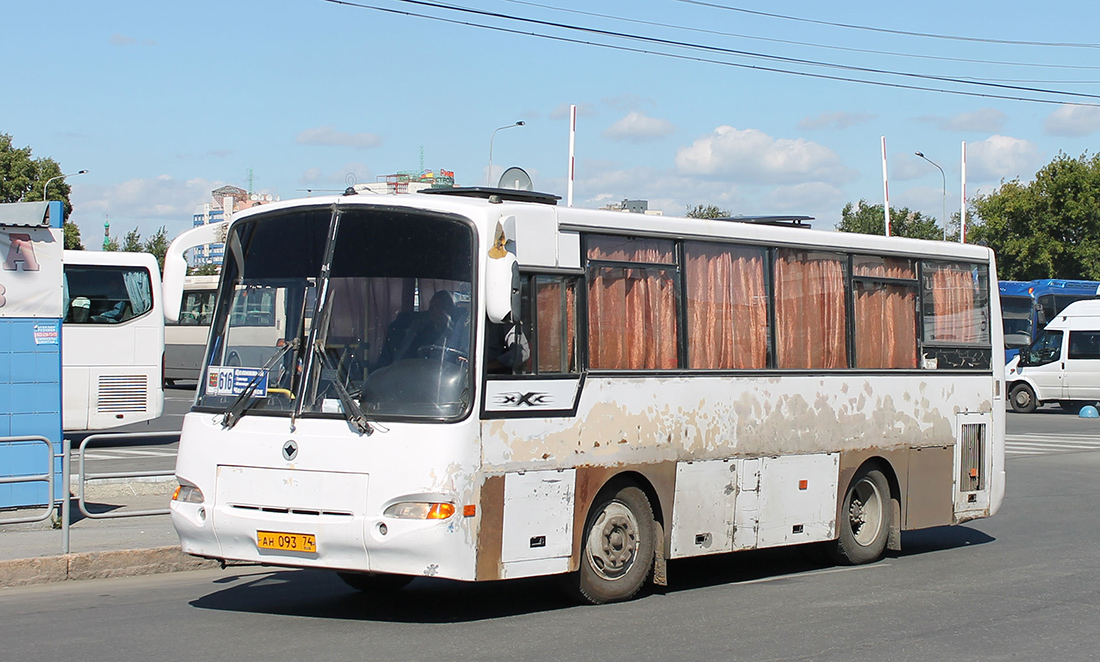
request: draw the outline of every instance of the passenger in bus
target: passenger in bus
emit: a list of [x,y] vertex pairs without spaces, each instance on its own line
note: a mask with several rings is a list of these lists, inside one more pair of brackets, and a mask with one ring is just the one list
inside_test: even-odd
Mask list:
[[425,347],[440,346],[449,346],[448,341],[452,334],[456,310],[451,293],[445,290],[439,290],[431,298],[427,312],[401,312],[388,328],[381,352],[373,369],[384,367],[396,361],[413,358],[421,358],[420,350]]

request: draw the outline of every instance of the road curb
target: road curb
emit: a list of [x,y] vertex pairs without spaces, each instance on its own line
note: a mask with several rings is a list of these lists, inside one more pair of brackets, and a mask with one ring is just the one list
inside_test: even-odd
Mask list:
[[167,573],[218,567],[218,562],[194,557],[183,553],[177,545],[156,548],[77,553],[54,556],[0,561],[0,588],[9,588],[74,580],[98,579]]

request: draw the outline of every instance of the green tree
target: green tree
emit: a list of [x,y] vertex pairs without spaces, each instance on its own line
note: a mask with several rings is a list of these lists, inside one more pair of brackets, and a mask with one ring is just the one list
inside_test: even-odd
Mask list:
[[[858,204],[847,203],[842,210],[842,221],[836,226],[837,231],[885,235],[884,204],[870,205],[862,198]],[[891,207],[890,213],[891,223],[891,236],[896,236],[934,240],[943,238],[943,231],[934,219],[925,217],[918,211],[911,211],[907,207],[897,208]]]
[[[31,147],[14,148],[12,135],[0,133],[0,203],[43,201],[43,188],[50,180],[63,174],[60,165],[51,158],[45,157],[36,159],[32,157]],[[50,184],[47,190],[47,200],[57,200],[63,203],[65,219],[70,216],[73,208],[69,199],[70,187],[64,179],[57,179]],[[64,236],[64,249],[82,249],[78,227],[67,221],[63,224]]]
[[686,216],[690,218],[709,219],[726,218],[731,216],[731,212],[720,208],[714,205],[705,205],[699,204],[693,207],[688,206],[688,210]]
[[144,246],[141,241],[141,235],[137,228],[135,228],[127,233],[121,245],[121,251],[126,252],[144,252]]
[[103,247],[104,251],[116,252],[120,250],[120,245],[117,237],[110,237],[105,240]]
[[166,226],[162,226],[144,244],[143,250],[155,256],[158,262],[161,271],[163,274],[165,256],[170,244],[166,231]]
[[975,196],[971,203],[975,218],[968,218],[967,243],[985,243],[997,252],[999,277],[1006,280],[1026,280],[1049,278],[1100,280],[1100,155],[1089,156],[1087,152],[1076,159],[1061,153],[1036,173],[1034,180],[1026,184],[1017,179],[1003,183],[993,193]]
[[214,264],[203,264],[196,267],[189,268],[188,275],[194,275],[198,276],[207,275],[219,275],[220,271],[220,265]]
[[80,231],[79,227],[72,223],[66,221],[63,225],[63,248],[69,250],[85,250],[81,240]]

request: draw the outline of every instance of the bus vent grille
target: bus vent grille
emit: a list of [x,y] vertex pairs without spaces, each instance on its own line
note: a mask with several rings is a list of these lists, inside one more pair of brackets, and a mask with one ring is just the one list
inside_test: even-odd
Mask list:
[[102,413],[112,413],[143,412],[147,411],[148,390],[147,379],[146,375],[100,375],[98,382],[98,393],[97,412]]
[[961,492],[979,491],[984,489],[984,464],[983,459],[987,427],[986,423],[966,423],[961,426],[960,444],[961,454],[959,484]]
[[244,504],[230,504],[230,508],[274,514],[318,516],[352,517],[354,513],[343,511],[334,511],[276,506],[263,506]]

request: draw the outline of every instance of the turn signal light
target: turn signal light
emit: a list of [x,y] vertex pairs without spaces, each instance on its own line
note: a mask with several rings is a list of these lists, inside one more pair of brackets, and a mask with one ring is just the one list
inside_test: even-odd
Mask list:
[[384,510],[383,516],[399,519],[444,520],[455,514],[456,508],[453,503],[425,502],[401,502],[390,506]]
[[172,500],[184,503],[196,503],[200,504],[204,502],[204,498],[200,489],[193,485],[182,483],[173,493]]

